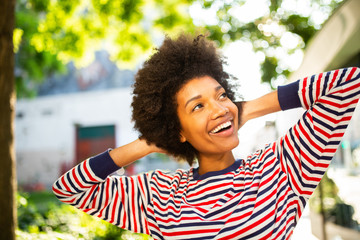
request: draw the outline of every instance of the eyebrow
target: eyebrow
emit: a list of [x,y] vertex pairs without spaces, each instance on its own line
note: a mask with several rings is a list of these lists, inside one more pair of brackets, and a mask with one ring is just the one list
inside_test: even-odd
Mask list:
[[[192,101],[197,100],[195,99],[199,99],[203,96],[202,95],[199,95],[195,96],[189,99],[185,104],[185,109],[187,105]],[[216,92],[221,89],[224,88],[220,85],[215,88],[215,92]]]

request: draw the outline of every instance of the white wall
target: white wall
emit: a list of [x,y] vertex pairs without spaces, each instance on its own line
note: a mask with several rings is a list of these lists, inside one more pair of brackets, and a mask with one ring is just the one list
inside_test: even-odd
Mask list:
[[[125,144],[137,138],[137,134],[133,129],[133,125],[131,121],[131,110],[130,106],[132,98],[130,88],[125,89],[120,89],[53,96],[39,97],[32,100],[18,100],[16,108],[17,117],[16,122],[15,135],[17,162],[17,172],[19,184],[43,183],[48,189],[58,177],[60,173],[60,167],[63,162],[71,165],[74,161],[75,151],[75,124],[86,126],[115,125],[116,137],[116,146]],[[18,116],[22,114],[22,118]]]

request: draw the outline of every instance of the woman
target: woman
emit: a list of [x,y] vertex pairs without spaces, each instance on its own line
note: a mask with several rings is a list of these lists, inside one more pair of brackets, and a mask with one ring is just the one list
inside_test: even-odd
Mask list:
[[[223,69],[224,62],[212,43],[200,36],[195,39],[185,35],[175,39],[166,38],[163,44],[136,75],[132,107],[135,127],[141,134],[140,138],[128,144],[87,159],[58,179],[53,186],[53,191],[60,200],[121,227],[139,233],[146,233],[157,239],[289,239],[306,203],[329,165],[354,110],[360,95],[360,68],[344,69],[318,74],[281,87],[276,91],[254,100],[234,104],[234,94],[228,81],[230,77]],[[239,144],[237,130],[248,120],[278,111],[301,106],[307,110],[298,122],[281,138],[250,155],[245,159],[235,159],[231,151]],[[170,172],[159,170],[129,177],[110,176],[113,172],[153,152],[162,152],[187,161],[191,165],[196,158],[200,167]]]

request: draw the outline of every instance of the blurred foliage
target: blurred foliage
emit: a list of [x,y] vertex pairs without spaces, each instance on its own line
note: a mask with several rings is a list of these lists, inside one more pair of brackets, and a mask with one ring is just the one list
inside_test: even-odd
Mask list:
[[58,0],[54,1],[46,0],[17,0],[16,5],[16,28],[14,32],[14,50],[16,54],[16,88],[18,97],[31,97],[35,95],[36,84],[44,78],[56,73],[64,73],[66,69],[65,64],[73,60],[77,66],[83,66],[93,62],[95,50],[104,49],[108,51],[112,60],[124,67],[134,67],[134,64],[149,53],[154,42],[162,38],[164,32],[170,34],[181,31],[192,32],[195,28],[186,9],[193,2],[189,0],[151,0],[147,1],[139,0]]
[[[268,0],[268,12],[264,15],[249,22],[244,22],[240,21],[237,15],[237,10],[245,5],[247,0],[233,0],[229,1],[211,0],[201,0],[202,8],[215,10],[217,13],[217,18],[218,24],[205,26],[210,34],[210,38],[218,42],[219,46],[222,46],[228,42],[237,40],[250,41],[255,52],[260,52],[264,57],[261,65],[262,77],[262,82],[269,84],[273,89],[277,87],[275,83],[277,79],[284,79],[293,71],[281,55],[292,55],[298,50],[303,50],[314,35],[321,27],[313,18],[315,11],[320,12],[328,17],[324,18],[324,22],[339,5],[343,0],[315,0],[311,1],[297,0],[290,1],[284,0]],[[306,13],[297,12],[295,8],[290,10],[283,6],[287,2],[292,2],[289,4],[308,4],[309,11]],[[296,46],[284,46],[283,42],[289,41],[285,37],[290,36],[294,39],[298,39]]]
[[18,227],[16,234],[18,239],[29,240],[37,240],[42,239],[46,240],[55,239],[64,239],[103,240],[123,240],[127,239],[142,240],[148,240],[152,239],[150,236],[142,234],[136,234],[126,230],[117,227],[109,223],[89,215],[69,205],[63,204],[50,192],[35,192],[33,193],[18,193],[17,196],[18,218]]
[[323,210],[326,220],[334,223],[341,226],[354,229],[360,231],[360,226],[358,222],[352,218],[355,212],[353,206],[345,203],[338,195],[338,188],[333,180],[329,178],[326,172],[321,181],[322,193],[322,200],[321,197],[320,189],[318,186],[315,191],[311,197],[309,202],[310,204],[310,208],[317,213],[321,214],[321,200],[323,205]]
[[[139,60],[150,54],[153,44],[157,45],[165,33],[170,36],[180,32],[205,33],[221,47],[230,42],[239,40],[252,42],[254,51],[261,53],[263,59],[261,68],[262,74],[262,82],[269,83],[272,88],[276,87],[276,80],[287,77],[293,70],[281,55],[290,55],[295,54],[297,50],[303,50],[312,37],[321,26],[312,17],[316,11],[329,16],[342,0],[292,0],[293,4],[308,3],[310,11],[303,13],[285,8],[283,4],[291,0],[268,0],[268,12],[262,16],[248,22],[242,22],[236,12],[246,4],[246,0],[90,0],[76,0],[72,1],[64,0],[17,0],[16,5],[16,28],[14,32],[14,49],[16,53],[16,86],[18,97],[29,97],[34,96],[36,83],[53,74],[66,71],[65,64],[72,60],[79,66],[84,66],[92,62],[94,58],[93,52],[102,48],[108,51],[112,60],[118,63],[122,68],[133,67]],[[191,16],[189,7],[198,3],[204,11],[216,11],[216,23],[207,21],[194,25],[194,18],[198,16]],[[294,46],[283,46],[289,36],[298,41]]]

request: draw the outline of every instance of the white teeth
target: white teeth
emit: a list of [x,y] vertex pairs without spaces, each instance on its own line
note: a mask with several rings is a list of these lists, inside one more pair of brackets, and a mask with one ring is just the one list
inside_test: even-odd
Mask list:
[[230,121],[226,122],[218,126],[213,130],[210,132],[214,134],[215,133],[219,132],[220,130],[228,127],[231,126],[231,122]]

